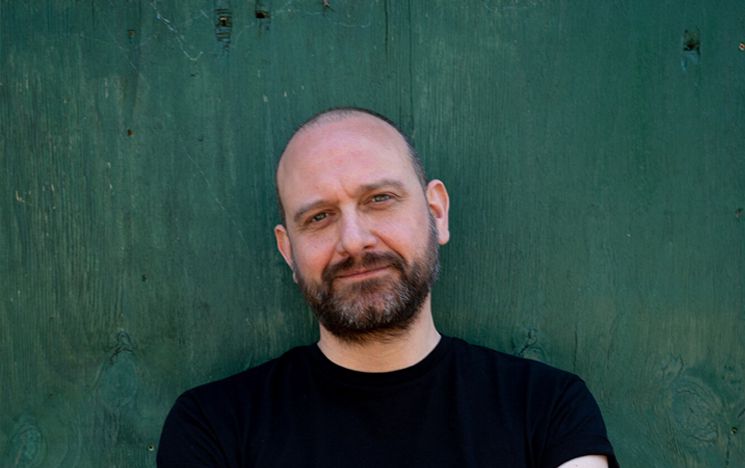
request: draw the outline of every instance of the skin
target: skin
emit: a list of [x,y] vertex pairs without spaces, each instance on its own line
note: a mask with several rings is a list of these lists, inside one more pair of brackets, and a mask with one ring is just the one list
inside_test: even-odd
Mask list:
[[[442,246],[449,241],[448,209],[449,199],[445,184],[434,179],[423,189],[408,158],[406,144],[398,133],[386,123],[366,114],[356,114],[340,120],[322,123],[300,131],[292,138],[281,158],[277,173],[278,191],[286,213],[286,225],[277,225],[274,230],[277,246],[288,266],[307,281],[320,282],[324,269],[349,257],[358,257],[365,252],[395,252],[409,262],[422,256],[427,242],[428,213],[432,215],[437,232],[437,242]],[[430,293],[410,327],[403,332],[354,343],[339,339],[320,326],[319,348],[332,362],[349,369],[368,372],[387,372],[411,366],[423,359],[437,344],[440,337],[432,319]],[[334,280],[334,287],[341,290],[353,283],[372,278],[396,280],[399,273],[386,267],[348,273]],[[565,463],[558,468],[607,468],[607,457],[591,454]]]
[[558,468],[607,468],[608,466],[607,457],[603,455],[590,455],[577,458],[567,462],[559,466]]
[[[364,252],[394,252],[409,262],[423,255],[428,237],[427,226],[431,212],[437,232],[437,241],[441,245],[449,241],[448,218],[449,199],[444,183],[434,179],[423,189],[408,158],[406,144],[394,129],[384,122],[364,114],[355,115],[340,120],[321,124],[301,131],[293,137],[282,156],[277,173],[278,190],[286,213],[286,224],[274,227],[277,246],[287,264],[307,281],[320,282],[323,269],[351,257],[358,258]],[[338,339],[321,326],[319,346],[329,360],[350,369],[377,372],[396,370],[415,364],[432,350],[440,339],[431,317],[431,297],[428,296],[415,320],[405,332],[376,338],[360,343],[348,343]],[[372,278],[396,280],[399,274],[389,267],[367,271],[359,271],[334,280],[334,287],[342,290],[353,283]]]

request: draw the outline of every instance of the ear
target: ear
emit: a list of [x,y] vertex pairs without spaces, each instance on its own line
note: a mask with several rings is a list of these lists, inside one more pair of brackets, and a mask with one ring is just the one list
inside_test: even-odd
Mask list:
[[293,281],[298,282],[294,272],[294,266],[292,260],[292,246],[286,229],[283,225],[279,224],[275,226],[274,231],[277,247],[286,263],[293,272]]
[[438,234],[438,241],[440,245],[445,245],[449,240],[449,222],[448,218],[449,208],[449,196],[446,188],[443,182],[437,179],[433,179],[428,184],[426,190],[426,196],[429,208],[434,220]]

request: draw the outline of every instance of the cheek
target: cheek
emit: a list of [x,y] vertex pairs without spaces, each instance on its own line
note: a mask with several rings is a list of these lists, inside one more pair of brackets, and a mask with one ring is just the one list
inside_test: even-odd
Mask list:
[[328,243],[320,239],[312,239],[310,240],[304,240],[293,248],[293,254],[296,267],[303,276],[316,279],[320,278],[322,270],[327,266],[333,252],[332,248],[328,247]]
[[408,260],[410,260],[426,248],[428,232],[428,227],[429,219],[425,216],[410,215],[395,219],[392,219],[388,222],[382,225],[379,234],[380,239],[391,249]]

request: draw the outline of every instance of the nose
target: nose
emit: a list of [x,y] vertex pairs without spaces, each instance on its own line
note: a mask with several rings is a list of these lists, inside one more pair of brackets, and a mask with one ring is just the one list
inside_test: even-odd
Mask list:
[[339,239],[337,247],[337,252],[341,255],[354,257],[375,246],[377,239],[365,220],[355,213],[345,213],[339,225]]

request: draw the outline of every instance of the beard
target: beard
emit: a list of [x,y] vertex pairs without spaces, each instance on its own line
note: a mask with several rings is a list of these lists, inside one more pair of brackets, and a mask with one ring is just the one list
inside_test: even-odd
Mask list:
[[[313,283],[305,279],[299,271],[295,271],[299,287],[314,314],[324,328],[341,340],[353,343],[361,343],[373,339],[383,339],[397,336],[406,331],[417,317],[439,273],[439,248],[434,221],[430,215],[428,230],[428,242],[424,254],[408,263],[400,254],[392,252],[368,252],[356,258],[351,257],[325,268],[320,283]],[[393,271],[394,275],[388,274],[335,287],[334,280],[340,275],[360,269],[370,270],[385,267]]]

